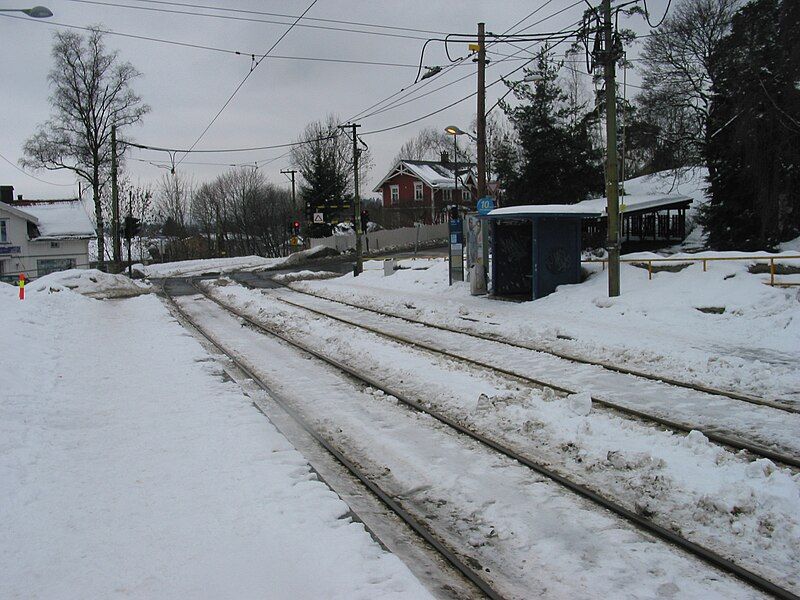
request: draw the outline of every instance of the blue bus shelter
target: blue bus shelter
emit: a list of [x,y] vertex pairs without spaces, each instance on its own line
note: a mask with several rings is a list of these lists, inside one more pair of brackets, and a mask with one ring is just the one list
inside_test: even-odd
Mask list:
[[492,266],[490,295],[526,300],[540,298],[552,293],[559,285],[579,283],[581,279],[581,219],[601,216],[602,211],[591,210],[575,205],[531,205],[496,209],[489,213],[491,232]]

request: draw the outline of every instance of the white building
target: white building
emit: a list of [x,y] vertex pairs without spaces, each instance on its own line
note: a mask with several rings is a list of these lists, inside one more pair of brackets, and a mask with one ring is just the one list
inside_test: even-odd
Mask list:
[[23,200],[21,195],[14,200],[12,186],[0,186],[0,273],[0,279],[10,282],[18,279],[20,272],[32,279],[52,272],[73,268],[89,268],[88,244],[96,236],[93,225],[81,201],[77,199],[51,200]]

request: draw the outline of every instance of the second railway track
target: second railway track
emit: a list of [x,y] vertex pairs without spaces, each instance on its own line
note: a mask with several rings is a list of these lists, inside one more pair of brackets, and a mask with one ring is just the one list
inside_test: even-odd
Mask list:
[[670,385],[721,397],[729,398],[756,405],[765,406],[800,415],[800,407],[791,405],[786,402],[759,397],[744,393],[703,384],[684,381],[676,378],[612,364],[605,361],[593,360],[543,347],[520,343],[497,335],[490,335],[473,331],[457,329],[449,326],[384,311],[371,307],[346,301],[305,290],[301,290],[294,286],[273,280],[279,285],[293,292],[356,309],[446,332],[453,333],[529,351],[547,354],[558,358],[576,363],[593,366],[618,373],[652,381],[665,383]]

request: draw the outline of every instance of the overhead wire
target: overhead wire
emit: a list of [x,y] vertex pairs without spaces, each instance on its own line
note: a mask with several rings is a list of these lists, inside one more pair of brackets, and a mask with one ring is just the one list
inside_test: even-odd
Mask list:
[[[66,0],[70,2],[150,12],[183,15],[193,17],[198,17],[241,22],[247,22],[286,26],[292,24],[289,22],[249,17],[244,17],[221,14],[217,14],[194,12],[171,9],[142,6],[99,0]],[[399,33],[392,33],[381,31],[371,31],[342,27],[301,23],[298,27],[342,32],[405,39],[426,40],[427,36],[414,35]]]
[[[442,112],[477,95],[477,90],[445,106],[421,116],[403,123],[375,130],[363,132],[361,135],[372,135],[398,129],[423,120],[429,117]],[[529,60],[524,64],[507,73],[486,86],[486,89],[492,87],[506,78],[522,69],[535,59],[535,57]],[[554,47],[563,42],[562,40],[553,45]]]
[[0,154],[0,158],[7,163],[12,167],[23,174],[30,178],[45,184],[53,186],[62,187],[74,187],[74,184],[61,184],[47,181],[36,176],[26,171],[15,164],[4,156],[5,155]]
[[[524,32],[556,16],[561,14],[567,10],[572,8],[582,3],[582,0],[577,0],[577,1],[548,15],[525,27],[517,31],[516,33]],[[350,120],[354,120],[355,118],[362,119],[378,114],[379,110],[368,114],[364,114],[394,97],[394,93],[383,100],[364,110],[363,110]],[[406,95],[415,93],[430,84],[433,79],[437,79],[445,75],[445,74],[453,65],[445,66],[442,72],[427,80],[419,87],[407,93]],[[526,17],[520,20],[513,26],[505,30],[502,35],[509,33],[517,25],[536,13],[542,8],[550,3],[551,0],[549,0],[535,10]],[[453,85],[471,76],[471,74],[453,81],[446,85],[442,86],[437,89],[443,89],[449,85]],[[387,107],[394,104],[399,104],[403,99],[401,96],[389,104]],[[502,42],[491,42],[487,44],[487,48],[491,47]],[[430,95],[427,93],[415,97],[418,99],[428,95]],[[465,60],[473,55],[472,54],[462,58],[461,61]],[[383,108],[387,108],[382,106],[381,112],[385,112]],[[406,88],[397,93],[399,94],[403,92]],[[403,102],[403,104],[407,104],[407,102]],[[580,23],[579,21],[574,24]]]
[[[318,139],[251,147],[218,149],[197,149],[193,146],[188,149],[169,148],[128,142],[126,143],[130,146],[141,149],[181,153],[188,155],[190,153],[214,153],[245,152],[295,147],[311,141],[322,141],[326,139],[331,139],[337,135],[327,136]],[[368,107],[347,120],[347,122],[357,119],[363,119],[376,113],[367,115],[366,113],[393,98],[396,102],[403,98],[396,98],[400,94],[401,94],[409,88],[404,88],[392,94]],[[475,95],[474,93],[469,96],[465,97],[446,107],[439,109],[412,121],[385,129],[389,130],[408,125],[438,113]],[[526,31],[539,24],[562,13],[566,10],[580,4],[581,0],[557,11],[518,31]],[[456,65],[447,65],[442,72],[428,79],[423,80],[415,92],[430,84]],[[535,11],[519,21],[505,32],[506,33],[511,29],[537,12],[542,8],[550,4],[552,0],[548,0]],[[463,77],[451,82],[447,85],[452,85],[464,79]],[[524,66],[523,64],[520,68],[514,69],[511,73],[516,72]],[[488,87],[494,85],[500,81],[499,78]],[[379,133],[377,130],[369,132],[369,134]],[[281,158],[289,153],[285,153],[277,158]],[[498,64],[504,61],[500,61],[492,64]],[[442,86],[436,90],[443,88],[448,86]],[[418,99],[423,96],[419,96],[415,99]],[[469,57],[464,57],[462,61]]]
[[[239,56],[251,59],[260,58],[265,55],[257,53],[230,49],[163,38],[128,33],[102,28],[102,34],[171,45],[215,52]],[[265,58],[272,60],[294,60],[363,65],[408,68],[417,68],[417,65],[409,63],[400,63],[384,61],[375,61],[326,57],[282,55],[271,54]],[[84,31],[95,31],[92,27],[74,25],[60,22],[36,20],[21,16],[0,14],[2,17],[18,19],[30,23],[37,23],[54,27]]]
[[647,6],[647,0],[643,0],[645,16],[649,26],[654,29],[659,27],[663,23],[666,18],[670,8],[672,0],[668,0],[667,5],[661,19],[658,23],[654,25],[650,20],[650,13]]
[[[291,19],[296,18],[296,15],[291,15],[254,10],[187,3],[162,0],[132,0],[137,2],[150,4],[176,6],[191,8],[197,8],[207,10],[214,10],[222,12],[230,12],[244,14],[251,14]],[[305,20],[310,21],[343,24],[376,28],[439,35],[445,35],[446,32],[399,26],[324,18],[316,17],[306,17]]]
[[[263,55],[259,60],[255,62],[248,73],[237,86],[223,105],[188,150],[193,150],[231,102],[242,87],[263,61],[294,28],[299,22],[316,4],[320,0],[312,0],[311,2],[303,12],[278,38]],[[186,153],[183,158],[187,157]],[[181,161],[178,161],[179,166]]]

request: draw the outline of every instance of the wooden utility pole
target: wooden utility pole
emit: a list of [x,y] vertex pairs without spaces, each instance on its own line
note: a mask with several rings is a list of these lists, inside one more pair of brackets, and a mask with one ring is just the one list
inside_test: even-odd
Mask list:
[[338,126],[343,129],[348,128],[352,130],[353,156],[354,182],[354,222],[356,237],[356,262],[353,275],[358,276],[363,270],[362,236],[361,215],[361,203],[359,187],[359,161],[360,151],[358,147],[358,143],[357,128],[362,125],[353,123],[351,124]]
[[477,167],[478,187],[477,191],[478,199],[484,198],[487,194],[486,153],[486,137],[485,78],[486,55],[485,40],[485,24],[482,22],[478,24],[478,45],[479,45],[477,62],[478,66],[477,79],[478,77],[477,90]]
[[112,125],[111,130],[111,177],[112,199],[112,239],[113,269],[116,273],[120,270],[121,258],[121,251],[119,209],[118,187],[117,174],[118,168],[116,136],[116,125]]
[[288,174],[291,176],[292,194],[292,205],[293,211],[297,209],[296,201],[295,188],[295,175],[298,171],[291,169],[284,170],[280,170],[282,174]]
[[611,0],[602,0],[603,31],[604,41],[603,58],[606,95],[606,123],[607,145],[606,170],[607,224],[608,282],[608,297],[620,296],[620,258],[618,176],[617,150],[616,88],[615,73],[616,49],[612,21]]

